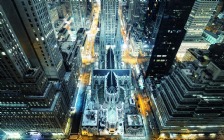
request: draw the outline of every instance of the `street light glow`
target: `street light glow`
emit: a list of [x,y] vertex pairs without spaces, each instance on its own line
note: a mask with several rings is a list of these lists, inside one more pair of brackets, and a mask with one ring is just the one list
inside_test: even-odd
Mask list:
[[128,45],[127,47],[127,44],[123,44],[122,47],[123,49],[127,49]]
[[6,138],[11,139],[20,139],[21,137],[20,133],[16,132],[6,132],[6,133],[8,137]]

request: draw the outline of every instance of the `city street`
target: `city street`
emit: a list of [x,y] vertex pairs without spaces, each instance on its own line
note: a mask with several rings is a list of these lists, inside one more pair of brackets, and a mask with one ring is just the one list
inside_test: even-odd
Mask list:
[[[72,117],[72,122],[71,135],[73,134],[78,135],[79,131],[79,129],[82,117],[82,113],[85,105],[86,92],[86,88],[89,84],[90,83],[91,69],[91,63],[95,63],[94,46],[95,37],[98,31],[98,26],[97,28],[99,17],[100,8],[99,5],[95,5],[93,8],[94,16],[91,27],[89,31],[86,31],[87,35],[87,38],[84,47],[83,51],[81,52],[82,58],[82,62],[83,66],[82,68],[82,72],[79,79],[79,88],[78,90],[76,99],[73,102],[73,106],[74,114]],[[81,139],[86,138],[79,135],[78,137]],[[89,138],[87,137],[86,137],[87,139]]]
[[82,116],[82,114],[85,104],[86,92],[85,92],[88,85],[89,85],[91,66],[89,65],[84,65],[82,68],[82,72],[83,72],[80,76],[78,86],[78,90],[76,94],[76,96],[73,101],[71,109],[72,109],[72,112],[74,112],[71,117],[72,119],[71,130],[71,134],[78,134],[79,132],[79,128]]
[[137,93],[139,94],[136,94],[137,105],[138,105],[140,112],[143,117],[146,117],[151,110],[150,109],[150,105],[149,107],[148,100],[150,100],[146,97],[143,97],[142,93]]
[[84,47],[83,51],[81,52],[82,56],[82,62],[83,64],[87,64],[87,65],[95,62],[95,61],[94,44],[96,35],[99,29],[98,30],[98,26],[99,18],[100,8],[98,4],[96,4],[93,8],[93,14],[94,16],[91,27],[89,31],[86,31],[87,35],[87,37]]
[[122,19],[124,18],[120,8],[119,9],[118,11],[121,22],[121,33],[123,40],[124,43],[121,48],[123,53],[122,56],[122,61],[125,63],[132,65],[141,64],[145,62],[149,61],[149,58],[143,56],[141,52],[138,53],[140,54],[136,57],[131,55],[132,50],[129,48],[129,44],[130,42],[128,36],[129,33],[126,32],[126,28],[122,21],[123,21]]
[[0,0],[0,111],[0,140],[224,140],[224,29],[224,0]]
[[85,94],[86,86],[84,84],[80,83],[79,88],[75,102],[75,104],[74,108],[75,112],[72,116],[71,133],[75,134],[79,133],[79,128],[81,120],[83,110],[85,99]]

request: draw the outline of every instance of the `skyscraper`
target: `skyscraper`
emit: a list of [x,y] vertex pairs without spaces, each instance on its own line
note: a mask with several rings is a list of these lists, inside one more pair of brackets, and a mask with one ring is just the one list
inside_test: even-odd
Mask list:
[[142,17],[145,17],[145,11],[146,13],[148,6],[147,8],[148,0],[130,0],[128,3],[128,22],[134,23],[136,22],[140,22],[141,19],[142,21]]
[[174,133],[185,133],[189,134],[196,133],[201,133],[202,135],[212,133],[216,133],[224,127],[223,124],[223,102],[224,82],[223,78],[224,72],[223,58],[224,53],[223,44],[211,47],[210,51],[206,50],[194,49],[193,48],[188,50],[189,53],[187,57],[188,61],[182,63],[177,65],[174,71],[169,76],[165,76],[164,78],[151,95],[152,107],[161,133],[165,132]]
[[[32,65],[29,60],[24,51],[9,20],[9,18],[4,9],[1,5],[2,5],[1,0],[0,11],[0,74],[0,110],[1,130],[8,132],[14,131],[19,132],[25,132],[31,130],[36,130],[42,132],[64,132],[69,104],[67,102],[65,97],[67,93],[62,93],[62,91],[56,89],[53,83],[49,82],[44,72],[40,66]],[[5,7],[6,9],[11,7]]]
[[163,0],[159,2],[159,8],[158,13],[156,19],[154,30],[151,37],[151,44],[150,44],[153,48],[152,54],[151,56],[149,65],[147,70],[146,73],[147,76],[156,76],[160,77],[168,73],[172,65],[177,52],[183,39],[186,32],[184,28],[193,5],[195,0],[190,0],[186,1],[180,0],[174,0],[166,1],[168,0]]
[[[34,51],[44,71],[48,78],[55,79],[61,79],[64,75],[65,71],[61,54],[60,53],[56,38],[54,32],[53,28],[48,11],[46,2],[44,1],[30,0],[26,1],[21,0],[11,1],[10,6],[15,8],[18,13],[19,17],[19,20],[21,20],[23,28],[19,29],[18,29],[15,24],[13,28],[15,30],[16,34],[19,34],[20,30],[25,30],[26,34],[25,38],[28,37],[27,39],[31,44]],[[4,2],[2,3],[5,4],[10,2]],[[22,42],[22,39],[19,41]],[[9,6],[5,6],[3,7],[7,7]],[[14,23],[13,19],[12,20]]]
[[120,49],[121,42],[120,23],[119,17],[118,14],[118,0],[102,0],[101,3],[100,30],[100,49],[101,53],[100,58],[100,68],[104,68],[108,66],[105,65],[107,64],[105,59],[108,52],[107,50],[110,48],[112,48],[112,50],[115,55],[115,68],[117,68],[119,67],[118,62],[122,61],[121,60],[121,47]]
[[72,11],[72,14],[74,18],[74,25],[76,30],[78,31],[79,28],[85,28],[86,26],[87,10],[87,0],[70,0],[71,7]]
[[116,37],[117,30],[119,17],[118,16],[118,0],[102,0],[101,3],[101,15],[100,19],[101,29],[101,39],[102,45],[115,45]]
[[185,28],[187,32],[181,45],[176,56],[180,61],[184,55],[189,48],[197,48],[206,49],[209,45],[210,44],[203,40],[202,35],[203,32],[217,6],[219,2],[219,0],[196,0],[186,23]]
[[193,41],[199,39],[200,41],[203,32],[210,19],[212,15],[215,10],[215,9],[218,4],[219,0],[196,0],[192,9],[189,18],[188,16],[187,24],[186,22],[185,28],[187,31],[187,32],[184,39],[186,41]]

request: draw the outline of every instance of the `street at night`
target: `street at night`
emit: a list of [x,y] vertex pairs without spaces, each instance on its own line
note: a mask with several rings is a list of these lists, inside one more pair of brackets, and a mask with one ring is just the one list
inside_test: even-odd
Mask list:
[[0,0],[0,140],[144,140],[224,140],[224,33],[224,0],[219,0]]

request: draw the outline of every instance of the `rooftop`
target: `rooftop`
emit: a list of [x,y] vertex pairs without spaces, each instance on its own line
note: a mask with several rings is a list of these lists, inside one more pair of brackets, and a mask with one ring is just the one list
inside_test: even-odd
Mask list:
[[66,82],[69,81],[70,75],[71,77],[71,72],[66,72],[64,76],[64,79]]
[[115,109],[111,108],[107,110],[108,112],[107,121],[111,123],[117,122],[118,117],[118,113]]
[[128,126],[143,126],[142,117],[141,116],[136,114],[137,115],[127,115]]
[[62,51],[67,53],[68,54],[71,52],[74,47],[74,42],[63,42],[61,45],[61,49]]
[[114,69],[115,68],[114,65],[114,54],[112,49],[110,47],[107,52],[107,69]]
[[85,110],[83,115],[82,126],[97,126],[97,110]]
[[116,89],[117,85],[117,82],[115,74],[111,71],[108,75],[107,78],[107,91],[110,93],[116,93],[117,91],[117,87]]

